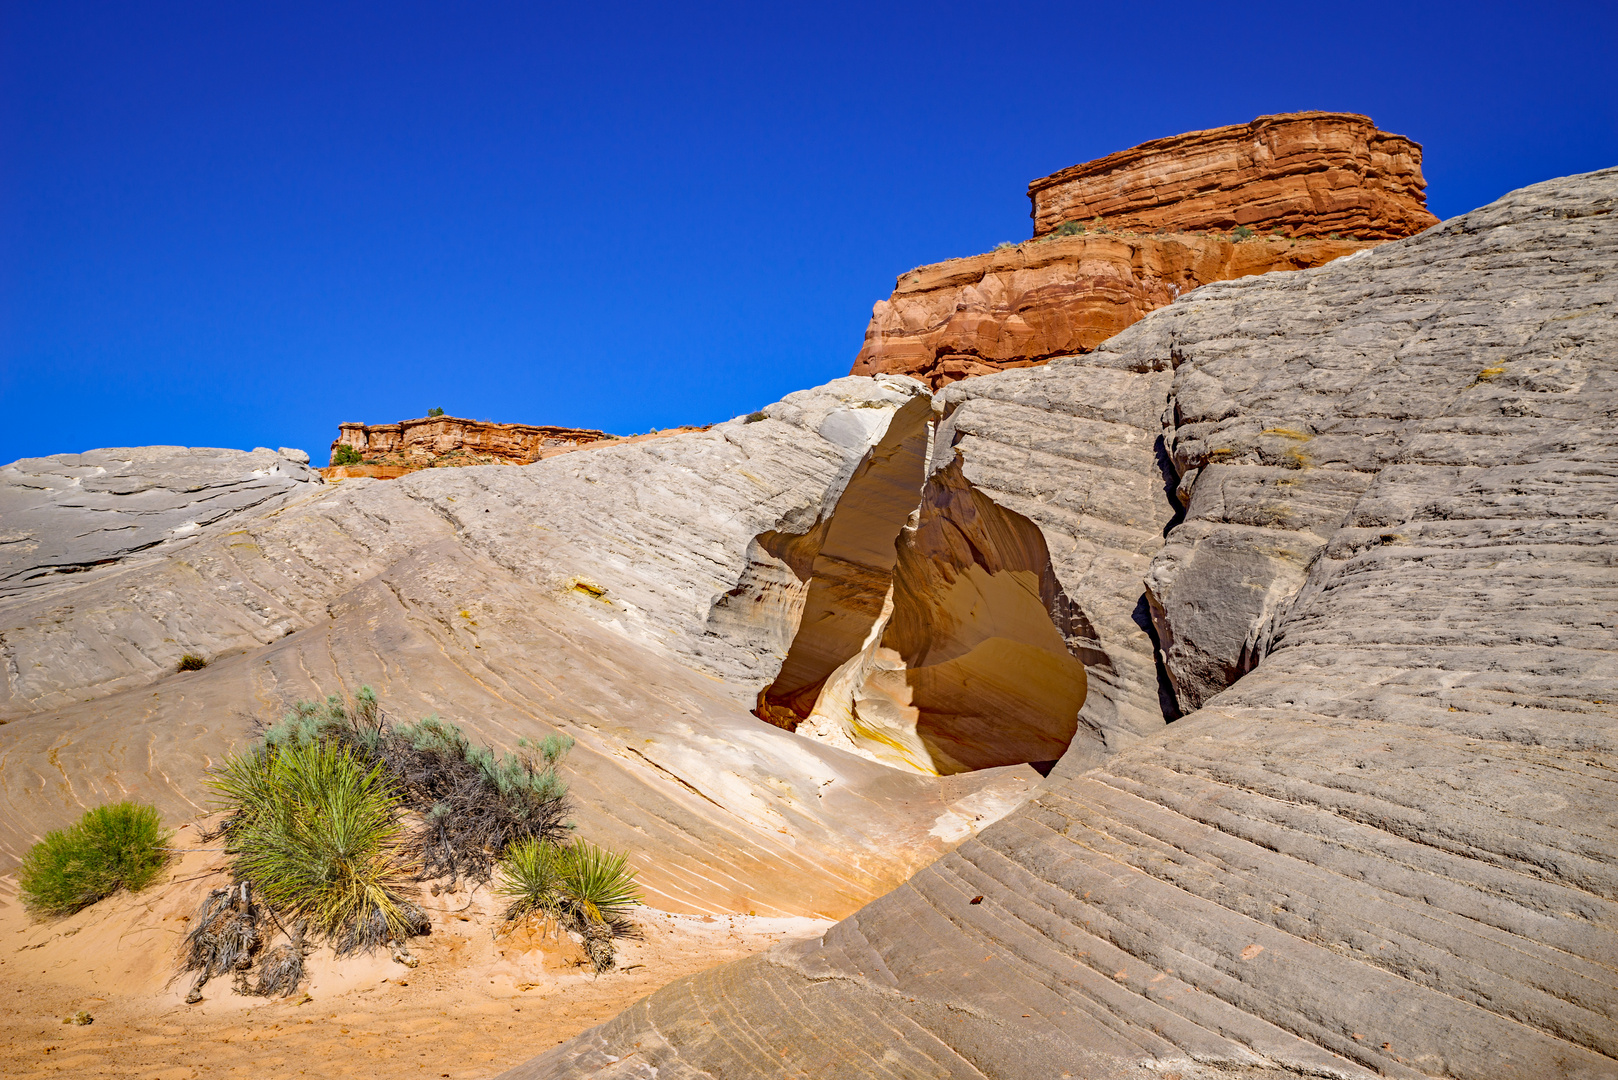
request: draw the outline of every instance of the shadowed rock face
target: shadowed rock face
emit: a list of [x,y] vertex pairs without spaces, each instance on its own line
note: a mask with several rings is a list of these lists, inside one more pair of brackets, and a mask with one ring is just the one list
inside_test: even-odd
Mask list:
[[[1260,1077],[1293,1076],[1608,1077],[1618,1070],[1618,837],[1611,811],[1618,722],[1618,520],[1618,169],[1532,186],[1417,237],[1298,274],[1266,276],[1202,289],[1084,357],[952,386],[936,440],[978,491],[1039,526],[1061,588],[1082,614],[1090,689],[1080,720],[1107,732],[1116,751],[1098,761],[1075,745],[1032,801],[815,940],[682,980],[507,1077],[889,1076]],[[1158,686],[1199,708],[1164,728]],[[1148,405],[1168,406],[1161,429],[1137,419]],[[1150,662],[1152,632],[1163,638],[1162,682]],[[1180,523],[1163,485],[1190,499]],[[1170,466],[1153,478],[1157,434]]]

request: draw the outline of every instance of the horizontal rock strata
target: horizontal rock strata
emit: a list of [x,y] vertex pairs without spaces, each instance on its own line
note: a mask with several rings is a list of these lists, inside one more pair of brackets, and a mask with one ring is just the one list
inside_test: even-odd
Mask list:
[[1242,226],[1264,231],[1280,228],[1290,236],[1325,237],[1336,234],[1363,239],[1396,239],[1412,236],[1438,221],[1425,207],[1420,145],[1404,137],[1380,131],[1368,117],[1347,113],[1308,112],[1259,117],[1252,122],[1158,139],[1033,181],[1028,187],[1035,237],[1054,231],[1065,222],[1101,221],[1114,228],[1137,230],[1228,230]]
[[[1618,359],[1618,169],[1532,186],[1417,237],[1311,270],[1215,285],[1149,317],[1088,357],[963,382],[939,443],[1041,529],[1069,594],[1118,597],[1085,610],[1112,613],[1147,579],[1138,622],[1161,632],[1167,684],[1196,710],[1096,762],[1077,743],[1034,800],[817,939],[673,983],[612,1021],[505,1074],[511,1080],[551,1077],[874,1076],[907,1077],[1608,1077],[1618,1071],[1618,832],[1611,810],[1618,757]],[[1139,471],[1113,468],[1103,450],[1128,429],[1091,424],[1142,381],[1165,377],[1166,480],[1190,500],[1184,523],[1153,501],[1113,522],[1110,495]],[[1148,683],[1139,661],[1117,676],[1119,705],[1140,708]],[[1056,413],[1083,438],[1043,439]]]
[[938,388],[968,377],[1044,363],[1055,357],[1085,353],[1180,295],[1203,284],[1269,272],[1314,267],[1371,245],[1348,241],[1255,239],[1236,243],[1226,237],[1184,234],[1155,236],[1090,233],[1085,235],[1053,236],[980,255],[922,267],[900,276],[890,299],[877,302],[852,374],[907,374]]
[[546,450],[576,446],[613,438],[602,431],[481,421],[449,416],[438,416],[377,425],[350,422],[339,424],[340,434],[331,446],[332,453],[345,446],[383,466],[422,468],[454,454],[464,458],[467,464],[527,464],[541,458]]

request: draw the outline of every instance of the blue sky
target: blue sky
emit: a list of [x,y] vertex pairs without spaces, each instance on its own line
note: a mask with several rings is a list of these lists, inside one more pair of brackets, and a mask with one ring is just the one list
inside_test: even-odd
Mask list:
[[848,371],[871,310],[904,269],[1028,236],[1028,180],[1156,137],[1310,107],[1361,112],[1425,145],[1430,208],[1447,217],[1541,179],[1618,164],[1618,4],[1098,5],[641,5],[250,3],[12,3],[0,11],[0,461],[116,445],[302,446],[323,462],[339,421],[392,422],[440,406],[459,416],[632,431],[721,420]]

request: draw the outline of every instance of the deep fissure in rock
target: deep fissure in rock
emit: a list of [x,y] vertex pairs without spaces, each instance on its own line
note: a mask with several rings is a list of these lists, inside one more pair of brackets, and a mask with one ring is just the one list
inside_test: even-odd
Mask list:
[[760,693],[758,715],[780,726],[893,766],[940,774],[1059,759],[1073,740],[1086,693],[1085,667],[1071,647],[1058,622],[1084,622],[1055,575],[1042,533],[1034,523],[994,502],[966,480],[958,459],[923,482],[928,430],[901,412],[840,499],[813,565],[798,628],[777,678]]

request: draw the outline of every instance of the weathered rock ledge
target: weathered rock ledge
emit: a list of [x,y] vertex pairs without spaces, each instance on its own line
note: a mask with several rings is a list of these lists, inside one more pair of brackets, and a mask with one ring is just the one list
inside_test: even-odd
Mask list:
[[1339,235],[1363,239],[1396,239],[1412,236],[1438,221],[1425,207],[1420,143],[1379,130],[1367,116],[1343,113],[1307,112],[1259,117],[1252,122],[1158,139],[1033,181],[1028,187],[1035,237],[1049,233],[1066,222],[1103,222],[1112,228],[1140,230],[1228,230],[1244,226],[1262,231],[1281,229],[1289,236],[1318,238]]
[[1082,235],[1054,235],[980,255],[918,268],[900,276],[890,299],[877,302],[852,374],[908,374],[937,388],[968,377],[1044,363],[1055,357],[1085,353],[1185,292],[1211,282],[1320,265],[1373,244],[1329,239],[1295,241],[1264,236],[1237,242],[1225,236],[1182,234],[1151,235],[1102,232]]

